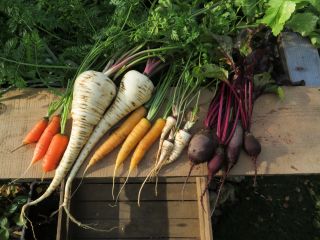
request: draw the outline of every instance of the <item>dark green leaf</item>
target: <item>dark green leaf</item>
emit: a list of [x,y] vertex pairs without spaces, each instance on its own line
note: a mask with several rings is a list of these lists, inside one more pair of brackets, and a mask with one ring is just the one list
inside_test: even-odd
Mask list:
[[15,203],[19,205],[21,205],[27,202],[28,196],[24,195],[19,195],[21,196],[17,196],[14,200]]
[[232,47],[233,47],[233,43],[232,38],[226,35],[222,35],[212,34],[212,37],[216,40],[223,51],[228,54],[231,55]]
[[292,29],[293,31],[298,32],[303,36],[307,36],[308,35],[315,30],[319,17],[310,12],[307,12],[303,13],[298,13],[293,16],[287,23],[286,25]]
[[251,17],[255,16],[256,12],[257,1],[255,0],[235,0],[235,4],[240,7],[241,7],[243,12],[247,17]]
[[0,226],[3,228],[7,228],[9,225],[7,217],[2,217],[0,220]]
[[318,11],[320,12],[320,1],[318,0],[309,0],[310,2],[317,10]]
[[2,228],[0,228],[0,240],[8,240],[9,238],[9,233],[8,229]]
[[193,74],[194,76],[202,79],[207,78],[212,78],[222,80],[227,80],[228,78],[228,71],[214,64],[206,64],[206,65],[199,67],[195,67],[193,71]]
[[273,84],[275,82],[272,78],[270,73],[269,72],[265,72],[260,74],[255,74],[254,77],[254,84],[255,88],[259,88],[259,89],[263,88],[267,85],[269,84]]
[[18,204],[17,203],[13,203],[9,205],[8,205],[6,209],[6,213],[9,215],[10,215],[15,212],[16,212],[18,208]]

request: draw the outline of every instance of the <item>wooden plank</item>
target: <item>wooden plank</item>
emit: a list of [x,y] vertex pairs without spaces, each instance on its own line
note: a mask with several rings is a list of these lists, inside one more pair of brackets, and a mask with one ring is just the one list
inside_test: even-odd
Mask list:
[[94,220],[96,219],[100,221],[103,220],[122,220],[127,219],[132,221],[136,221],[140,218],[150,221],[153,221],[153,219],[198,219],[198,210],[196,201],[149,201],[141,202],[140,208],[136,201],[128,202],[118,202],[117,206],[113,207],[109,205],[114,205],[114,201],[91,201],[89,202],[76,202],[71,205],[72,212],[77,219],[90,219]]
[[129,236],[133,238],[143,239],[146,238],[152,239],[155,238],[199,238],[199,223],[198,219],[152,219],[154,220],[140,218],[133,220],[128,219],[118,220],[100,220],[102,221],[94,220],[82,220],[83,223],[88,224],[92,224],[96,227],[107,229],[117,226],[119,228],[109,232],[99,232],[89,231],[85,229],[82,229],[75,225],[71,223],[71,229],[69,239],[78,239],[79,237],[86,238],[102,238],[106,239],[113,238],[125,238]]
[[304,80],[307,86],[316,87],[320,86],[320,60],[318,52],[318,49],[313,46],[310,42],[308,38],[304,38],[299,34],[291,32],[285,32],[281,34],[281,47],[285,66],[291,81],[294,83],[299,81]]
[[208,190],[206,193],[203,198],[201,204],[201,196],[206,186],[207,182],[207,178],[205,177],[198,177],[196,178],[197,186],[198,207],[199,215],[199,227],[201,240],[213,240],[212,228],[211,221],[211,213],[209,201],[209,195]]
[[[141,197],[140,201],[158,201],[165,200],[169,201],[174,200],[182,200],[182,196],[181,191],[182,191],[183,183],[168,184],[164,183],[158,183],[158,194],[159,195],[155,196],[155,183],[151,183],[145,185],[142,191]],[[86,183],[81,185],[81,186],[74,195],[73,198],[77,201],[111,201],[113,200],[111,192],[112,192],[112,184],[92,183]],[[137,201],[138,194],[141,184],[134,184],[128,184],[121,193],[119,197],[119,201]],[[197,199],[195,194],[196,186],[193,182],[186,185],[184,192],[184,200],[188,201]],[[119,192],[120,185],[116,183],[115,190],[115,194]]]
[[[320,119],[320,95],[318,90],[314,88],[296,87],[285,87],[286,99],[281,101],[274,95],[265,95],[258,99],[254,108],[253,123],[252,131],[260,140],[263,148],[258,160],[258,174],[303,174],[320,173],[320,148],[318,143],[320,138],[320,125],[316,124]],[[35,92],[22,97],[12,95],[18,95],[16,91],[6,94],[2,103],[7,109],[0,114],[0,152],[1,156],[0,167],[0,178],[18,178],[28,165],[34,148],[30,146],[12,153],[9,151],[19,144],[30,127],[45,114],[48,105],[53,97],[45,91],[37,90]],[[185,153],[173,164],[163,169],[159,175],[163,176],[186,176],[190,166]],[[117,151],[115,151],[109,157],[94,167],[87,177],[112,177],[114,161]],[[250,175],[254,173],[250,159],[242,153],[240,160],[231,173],[233,175]],[[155,145],[150,151],[142,162],[139,168],[132,176],[137,177],[143,177],[149,172],[153,164],[152,160],[155,154],[157,146]],[[200,113],[200,119],[196,125],[194,131],[202,127],[202,121],[206,113],[211,95],[208,91],[203,91],[201,98]],[[25,178],[42,178],[41,164],[37,164],[26,174]],[[207,172],[205,164],[203,164],[193,171],[193,176],[205,176]],[[129,162],[128,160],[118,176],[126,176]],[[51,177],[54,173],[50,173],[47,177]]]
[[[281,174],[313,174],[320,173],[320,123],[320,94],[319,89],[302,87],[289,87],[285,89],[285,99],[281,102],[275,95],[265,95],[258,99],[255,105],[253,115],[252,131],[260,141],[262,146],[262,151],[258,159],[258,174],[268,175]],[[252,163],[250,159],[242,152],[238,163],[231,172],[231,175],[250,175],[254,174]]]
[[[0,178],[3,179],[20,177],[29,164],[32,157],[34,146],[28,146],[13,153],[9,152],[19,145],[28,131],[39,119],[45,115],[49,104],[54,98],[52,94],[45,90],[35,90],[12,91],[4,95],[1,103],[0,122],[0,151],[1,156],[0,167]],[[118,151],[116,149],[109,157],[95,166],[88,176],[91,177],[111,177],[113,173],[113,169],[116,155]],[[189,165],[185,152],[181,158],[185,161],[178,161],[172,165],[171,169],[163,172],[159,176],[173,176],[171,177],[186,175]],[[138,170],[131,176],[143,177],[147,175],[154,163],[153,161],[157,146],[155,144],[140,165]],[[36,164],[24,175],[24,179],[41,178],[42,176],[41,164]],[[195,169],[191,175],[198,176],[206,175],[206,166],[203,164]],[[119,170],[119,176],[126,176],[127,172],[122,170],[128,168],[129,161],[128,160],[123,169]],[[49,173],[45,176],[51,178],[54,173]],[[202,109],[204,115],[206,107]],[[210,101],[207,97],[204,101]],[[81,177],[82,170],[79,174]]]
[[[99,183],[104,184],[108,184],[112,183],[112,178],[108,177],[94,178],[96,177],[86,177],[83,181],[83,183],[92,183],[94,184]],[[167,176],[169,177],[159,177],[158,179],[158,183],[178,183],[180,184],[185,182],[185,177],[183,176],[177,177],[173,177]],[[144,178],[136,177],[132,177],[128,183],[139,183],[141,184],[143,182]],[[115,179],[115,183],[124,183],[126,178],[124,177],[116,177]],[[196,177],[191,177],[188,179],[188,183],[196,183]],[[74,183],[78,182],[78,183],[82,180],[80,179],[76,179],[74,182]],[[152,181],[154,182],[154,178]]]

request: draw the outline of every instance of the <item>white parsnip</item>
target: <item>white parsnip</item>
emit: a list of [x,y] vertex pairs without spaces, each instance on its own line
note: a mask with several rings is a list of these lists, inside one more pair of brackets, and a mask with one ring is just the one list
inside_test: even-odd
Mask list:
[[159,159],[154,169],[154,173],[156,174],[160,169],[166,161],[167,161],[171,154],[174,147],[174,143],[168,140],[164,140],[162,145],[161,152]]
[[38,199],[24,205],[21,212],[22,219],[24,219],[24,213],[27,207],[35,205],[51,195],[58,187],[68,172],[75,161],[80,151],[90,136],[95,126],[99,121],[116,94],[116,87],[112,80],[110,80],[104,73],[93,71],[85,71],[78,76],[75,81],[74,86],[72,106],[72,110],[71,112],[73,121],[72,124],[72,129],[68,146],[55,173],[55,175],[47,189]]
[[81,166],[93,147],[106,132],[119,121],[132,111],[139,107],[148,101],[151,97],[154,87],[154,86],[150,79],[145,75],[134,70],[131,70],[126,73],[121,81],[119,90],[117,94],[116,98],[113,103],[106,112],[99,123],[94,130],[87,143],[82,150],[76,162],[71,171],[66,183],[64,199],[63,206],[71,220],[80,226],[87,227],[74,219],[69,212],[68,206],[71,196],[71,188],[72,182],[79,170]]
[[166,119],[166,123],[165,126],[162,131],[160,138],[159,145],[156,158],[156,163],[158,162],[161,155],[162,150],[162,146],[166,137],[172,128],[173,129],[175,126],[177,121],[175,120],[177,119],[172,116],[168,116]]
[[176,133],[174,141],[174,146],[169,158],[167,160],[164,164],[165,165],[169,164],[176,160],[181,154],[184,149],[188,144],[190,140],[192,135],[186,131],[182,129],[181,129]]

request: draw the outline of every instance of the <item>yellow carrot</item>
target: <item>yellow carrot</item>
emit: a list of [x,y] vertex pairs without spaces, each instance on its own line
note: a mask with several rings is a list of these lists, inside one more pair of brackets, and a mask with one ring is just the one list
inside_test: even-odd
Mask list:
[[151,127],[151,125],[150,121],[146,118],[142,118],[139,122],[133,129],[128,136],[122,146],[117,156],[117,157],[114,169],[113,178],[113,179],[112,195],[114,199],[114,188],[115,178],[116,172],[120,165],[125,161],[128,156],[137,145],[139,142],[141,140]]
[[[117,203],[118,198],[122,190],[126,184],[129,178],[132,171],[140,162],[146,153],[157,139],[159,138],[165,125],[166,121],[165,119],[161,118],[159,118],[152,127],[149,131],[145,132],[143,136],[139,139],[139,144],[135,150],[135,151],[131,159],[130,165],[128,173],[126,180],[120,189],[115,202]],[[150,126],[152,126],[151,125],[149,121],[150,120],[144,119],[149,122]],[[114,185],[112,190],[113,191],[114,191]],[[130,133],[129,137],[132,134]],[[140,134],[139,137],[141,136]],[[111,193],[114,194],[113,192]]]
[[159,117],[153,126],[140,142],[135,150],[131,159],[129,170],[130,173],[140,162],[146,153],[154,143],[160,136],[167,120],[160,118]]
[[123,142],[133,129],[146,114],[147,112],[146,108],[143,106],[141,106],[132,113],[115,132],[99,147],[91,158],[84,172],[84,174],[86,173],[89,168],[102,159],[108,154],[112,151]]

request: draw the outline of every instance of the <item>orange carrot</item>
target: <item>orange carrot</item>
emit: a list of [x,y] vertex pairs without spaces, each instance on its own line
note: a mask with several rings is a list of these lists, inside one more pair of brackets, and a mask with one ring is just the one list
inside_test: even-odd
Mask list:
[[42,166],[44,172],[48,172],[54,170],[58,165],[67,146],[69,141],[68,136],[59,133],[55,135],[54,136],[43,159]]
[[21,145],[17,147],[13,150],[10,152],[13,152],[22,147],[28,144],[35,143],[39,140],[42,134],[48,125],[48,117],[44,117],[39,121],[34,125],[34,126],[28,133],[23,140]]
[[141,106],[132,113],[115,132],[99,147],[91,158],[84,172],[84,174],[86,173],[89,168],[102,159],[119,145],[123,142],[133,129],[146,114],[147,111],[145,107]]
[[148,132],[139,143],[135,150],[131,159],[129,170],[129,173],[137,166],[142,159],[146,153],[154,143],[160,136],[165,125],[166,121],[165,119],[159,118]]
[[34,151],[34,154],[31,163],[32,164],[39,160],[43,158],[46,153],[52,139],[55,134],[59,132],[60,126],[60,116],[57,115],[53,117],[48,126],[43,133],[40,138],[38,142]]

